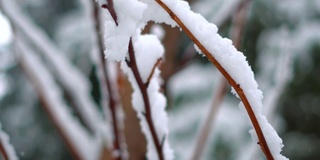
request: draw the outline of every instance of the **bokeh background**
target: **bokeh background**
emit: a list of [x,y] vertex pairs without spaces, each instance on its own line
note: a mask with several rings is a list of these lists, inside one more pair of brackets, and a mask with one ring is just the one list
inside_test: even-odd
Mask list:
[[[201,14],[219,27],[219,33],[223,36],[234,40],[241,39],[238,49],[246,55],[248,62],[253,70],[260,89],[264,92],[264,112],[283,140],[285,146],[282,153],[292,160],[320,160],[320,0],[244,0],[190,0],[191,9]],[[88,9],[83,0],[0,0],[0,121],[3,129],[10,137],[10,141],[15,148],[20,159],[32,160],[36,159],[55,160],[73,159],[63,140],[40,103],[37,92],[19,63],[19,50],[15,44],[15,33],[28,38],[27,34],[14,24],[10,26],[10,16],[6,16],[3,1],[14,1],[23,12],[52,42],[63,53],[63,57],[73,66],[83,74],[91,86],[88,95],[95,103],[102,115],[100,83],[98,84],[95,61],[91,51],[97,46],[92,39],[93,29],[91,21],[86,16]],[[162,41],[166,49],[166,54],[162,66],[163,90],[168,99],[168,109],[170,134],[169,138],[177,160],[183,160],[188,159],[192,156],[198,142],[198,134],[203,127],[205,121],[222,80],[221,76],[208,60],[195,52],[191,47],[193,43],[179,29],[157,24],[149,24],[144,32],[164,33]],[[210,126],[210,134],[206,142],[201,159],[210,160],[249,160],[264,159],[258,145],[254,144],[248,132],[249,128],[246,114],[238,106],[239,100],[232,95],[229,86],[226,94],[220,98],[222,102],[215,110],[215,115]],[[136,144],[136,148],[143,148],[135,153],[145,152],[145,140],[137,138],[136,131],[127,131],[126,138],[129,143]],[[127,94],[122,93],[121,104],[130,107],[130,85],[122,81],[122,85]],[[34,52],[43,57],[38,45],[31,41],[29,46]],[[65,94],[65,101],[69,104],[71,113],[77,117],[70,101]],[[135,116],[134,111],[125,109],[126,117]],[[241,31],[240,37],[233,38],[233,34],[237,28]],[[129,142],[130,136],[139,139],[134,142]],[[124,123],[134,128],[135,124]],[[48,65],[50,71],[53,66]]]

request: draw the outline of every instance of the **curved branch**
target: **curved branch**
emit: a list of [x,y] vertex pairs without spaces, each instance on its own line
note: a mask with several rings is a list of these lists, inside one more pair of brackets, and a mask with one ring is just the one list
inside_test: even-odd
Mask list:
[[160,0],[155,0],[170,16],[182,29],[189,37],[198,47],[206,56],[217,68],[228,81],[229,83],[235,90],[239,96],[244,105],[246,110],[247,110],[248,114],[256,132],[259,140],[259,144],[261,148],[268,160],[274,160],[274,159],[269,148],[259,123],[258,122],[256,115],[255,115],[250,103],[249,103],[248,99],[240,85],[234,80],[226,70],[211,54],[204,46],[195,36],[186,26],[172,10],[165,4]]

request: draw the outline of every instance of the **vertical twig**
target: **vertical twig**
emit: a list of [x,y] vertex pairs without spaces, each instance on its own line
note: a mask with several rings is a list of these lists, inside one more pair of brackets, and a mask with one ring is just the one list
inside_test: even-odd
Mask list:
[[[106,90],[108,93],[109,104],[108,105],[103,102],[104,109],[107,109],[107,106],[109,106],[111,112],[112,120],[113,131],[114,137],[113,148],[115,151],[119,151],[120,153],[121,154],[117,155],[116,160],[121,160],[123,157],[123,149],[120,144],[124,141],[124,138],[120,132],[120,129],[118,123],[117,112],[117,108],[118,102],[115,96],[116,92],[112,89],[111,83],[108,74],[108,72],[106,60],[104,54],[104,49],[102,39],[100,23],[99,14],[99,8],[96,3],[92,0],[92,6],[94,6],[93,13],[94,20],[95,24],[95,31],[98,43],[99,51],[100,58],[99,59],[100,61],[99,66],[102,70],[102,76],[99,76],[102,87],[104,91],[102,91],[103,99],[105,99],[107,95]],[[113,4],[112,0],[108,0],[108,5],[110,5],[110,7],[107,6],[107,8],[110,12],[113,18],[117,25],[117,20],[115,12],[114,14]]]
[[164,160],[163,149],[160,141],[158,138],[155,128],[152,118],[151,107],[149,99],[149,96],[147,92],[147,85],[144,83],[143,82],[138,69],[135,57],[135,55],[132,40],[132,38],[130,38],[128,51],[129,53],[129,61],[127,61],[128,66],[130,67],[136,80],[142,95],[144,104],[145,106],[145,113],[142,113],[145,115],[147,123],[149,127],[154,144],[158,155],[159,160]]
[[181,28],[198,47],[201,51],[217,68],[224,76],[228,81],[230,85],[234,88],[237,93],[242,101],[247,111],[251,121],[257,134],[259,140],[259,144],[261,148],[268,160],[272,160],[274,159],[272,155],[263,133],[260,125],[255,114],[251,105],[248,100],[248,99],[240,85],[237,83],[225,69],[212,55],[204,46],[187,27],[173,11],[164,3],[160,0],[155,0],[170,16]]
[[202,154],[205,146],[207,143],[208,138],[211,131],[212,125],[214,121],[214,119],[221,104],[226,93],[227,87],[227,82],[224,77],[220,77],[220,82],[218,83],[218,87],[214,96],[213,102],[211,107],[209,111],[209,114],[206,119],[205,122],[204,126],[203,126],[197,141],[196,147],[192,156],[191,160],[197,160],[201,159]]

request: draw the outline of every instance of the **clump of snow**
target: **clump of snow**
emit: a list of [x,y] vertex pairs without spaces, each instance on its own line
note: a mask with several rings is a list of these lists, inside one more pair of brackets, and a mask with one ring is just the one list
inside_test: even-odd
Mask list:
[[0,122],[0,143],[1,143],[0,145],[4,147],[5,148],[3,148],[5,152],[10,160],[17,160],[18,158],[14,148],[10,143],[10,140],[8,135],[3,131],[2,132],[2,127]]
[[136,32],[139,27],[143,12],[148,6],[136,0],[114,0],[114,6],[117,17],[118,27],[110,14],[106,19],[105,24],[105,35],[104,37],[106,49],[105,52],[106,58],[109,60],[114,60],[119,61],[124,60],[128,49],[129,40]]
[[150,75],[154,65],[155,65],[158,60],[159,59],[163,56],[164,50],[164,49],[159,40],[155,35],[141,35],[143,36],[138,36],[136,41],[134,42],[136,59],[138,68],[140,73],[140,75],[144,83],[146,83],[149,76]]
[[144,22],[153,21],[157,23],[164,23],[172,26],[173,27],[177,26],[176,22],[173,20],[171,18],[166,12],[166,11],[161,8],[162,7],[158,5],[155,0],[139,0],[144,3],[148,6],[143,14],[143,20]]

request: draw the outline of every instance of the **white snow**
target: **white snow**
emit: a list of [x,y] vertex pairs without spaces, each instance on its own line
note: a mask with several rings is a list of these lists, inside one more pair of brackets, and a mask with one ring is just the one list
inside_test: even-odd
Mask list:
[[144,83],[146,83],[149,76],[150,75],[154,65],[155,65],[158,60],[159,59],[163,56],[164,50],[164,49],[159,40],[155,35],[140,35],[142,36],[138,36],[137,40],[134,42],[136,59],[138,68],[140,72],[140,75]]
[[12,39],[12,33],[11,28],[9,24],[9,22],[1,13],[0,11],[0,29],[1,33],[0,38],[0,48],[3,45],[8,44]]
[[0,124],[0,143],[1,143],[0,145],[3,146],[6,153],[9,159],[10,160],[18,160],[18,158],[15,150],[13,146],[11,145],[9,136],[2,130],[1,122]]
[[118,27],[111,16],[106,17],[105,26],[105,33],[104,37],[106,49],[105,52],[106,58],[109,60],[114,60],[119,61],[124,60],[128,49],[129,39],[137,32],[137,28],[139,28],[140,23],[139,23],[142,18],[143,11],[148,7],[144,4],[135,0],[117,0],[113,2],[117,17]]

